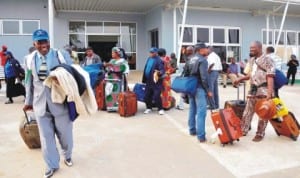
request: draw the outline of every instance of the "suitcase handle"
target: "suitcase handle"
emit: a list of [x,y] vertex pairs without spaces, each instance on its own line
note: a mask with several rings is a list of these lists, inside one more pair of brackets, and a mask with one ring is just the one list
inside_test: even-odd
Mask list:
[[[244,90],[243,95],[244,93],[243,97],[243,101],[245,101],[246,91],[246,82],[244,81],[243,83],[244,87],[242,88],[244,88],[243,92]],[[239,84],[237,87],[237,100],[239,100],[240,93],[239,90]]]
[[24,112],[27,124],[31,123],[29,121],[29,120],[27,112],[23,109],[23,113]]

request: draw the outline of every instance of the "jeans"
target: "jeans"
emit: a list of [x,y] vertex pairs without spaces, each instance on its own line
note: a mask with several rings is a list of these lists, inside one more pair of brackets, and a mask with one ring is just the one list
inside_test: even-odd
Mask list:
[[213,109],[218,109],[219,107],[219,96],[218,85],[218,81],[219,71],[213,70],[213,72],[212,70],[210,74],[209,72],[209,77],[208,81],[209,83],[209,87],[210,87],[213,94],[213,96],[211,100],[211,104]]
[[203,140],[206,139],[205,134],[205,122],[207,111],[207,107],[206,94],[203,88],[197,88],[197,90],[195,96],[189,96],[189,102],[190,106],[189,111],[189,117],[188,122],[189,130],[191,134],[195,134],[196,133],[199,140]]

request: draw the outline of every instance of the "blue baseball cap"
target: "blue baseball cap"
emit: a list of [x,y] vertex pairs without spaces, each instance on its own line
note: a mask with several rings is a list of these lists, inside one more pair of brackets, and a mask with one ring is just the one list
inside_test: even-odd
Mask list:
[[46,31],[42,29],[39,29],[33,32],[33,34],[32,39],[33,37],[33,41],[48,40],[49,40],[49,36],[47,32]]
[[158,51],[158,49],[154,47],[150,48],[149,52],[152,53],[157,53]]

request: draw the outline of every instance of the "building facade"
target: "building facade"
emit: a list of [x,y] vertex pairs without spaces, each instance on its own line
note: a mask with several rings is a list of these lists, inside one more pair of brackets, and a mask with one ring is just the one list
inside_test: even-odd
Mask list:
[[[0,0],[0,45],[5,44],[14,54],[16,58],[22,61],[32,43],[31,33],[39,27],[50,31],[52,45],[56,48],[62,48],[67,44],[76,46],[81,53],[89,45],[106,61],[110,60],[111,47],[118,46],[124,48],[129,57],[129,62],[132,70],[142,70],[148,55],[148,49],[153,46],[166,48],[168,55],[172,52],[179,53],[180,33],[182,26],[182,1],[166,0],[153,0],[152,4],[148,5],[146,0],[133,0],[136,4],[125,1],[120,5],[112,4],[114,8],[107,5],[109,2],[116,3],[121,1],[109,0],[95,0],[87,1],[65,0]],[[251,42],[255,40],[263,41],[264,46],[270,45],[275,46],[280,29],[283,12],[274,13],[270,14],[268,10],[281,5],[284,10],[284,4],[267,4],[265,10],[254,11],[248,8],[249,4],[245,0],[245,5],[238,0],[225,0],[229,3],[239,2],[239,8],[217,7],[206,7],[200,2],[191,0],[188,7],[182,44],[183,46],[192,45],[202,40],[212,46],[222,59],[227,59],[234,56],[238,61],[249,57],[249,47]],[[277,54],[286,62],[292,53],[299,57],[300,45],[300,14],[287,14],[277,49]],[[134,4],[138,10],[132,10]],[[267,29],[269,29],[269,37],[267,38]],[[259,0],[254,0],[260,3],[266,4]],[[295,8],[299,6],[289,5]]]

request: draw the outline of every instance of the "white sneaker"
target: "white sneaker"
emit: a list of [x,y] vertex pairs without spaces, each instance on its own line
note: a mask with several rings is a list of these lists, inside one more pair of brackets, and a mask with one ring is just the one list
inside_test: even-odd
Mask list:
[[151,112],[153,110],[149,109],[146,109],[144,112],[144,114],[147,114]]
[[159,115],[164,115],[164,110],[159,110],[158,114],[159,112]]

